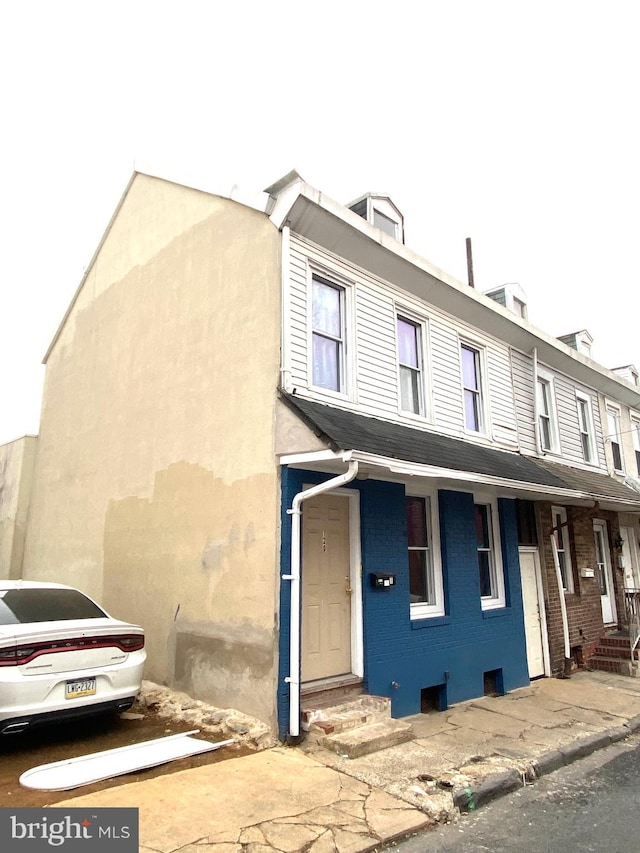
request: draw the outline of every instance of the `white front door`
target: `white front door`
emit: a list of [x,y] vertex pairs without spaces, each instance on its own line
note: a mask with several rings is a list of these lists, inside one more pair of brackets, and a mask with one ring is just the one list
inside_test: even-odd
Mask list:
[[330,493],[311,498],[303,503],[302,582],[302,638],[301,669],[302,681],[306,682],[352,672],[351,649],[351,568],[349,526],[349,497]]
[[593,523],[597,569],[597,576],[600,588],[603,624],[614,624],[617,618],[614,591],[613,577],[607,528],[605,520],[595,519]]
[[624,584],[626,589],[640,589],[640,581],[638,561],[638,553],[634,530],[631,526],[624,526],[620,528],[620,534],[623,541],[622,550],[622,555],[624,571]]
[[535,678],[545,674],[544,650],[545,646],[545,633],[543,621],[543,606],[541,602],[541,590],[538,551],[521,549],[519,553],[521,574],[523,604],[528,668],[530,678]]

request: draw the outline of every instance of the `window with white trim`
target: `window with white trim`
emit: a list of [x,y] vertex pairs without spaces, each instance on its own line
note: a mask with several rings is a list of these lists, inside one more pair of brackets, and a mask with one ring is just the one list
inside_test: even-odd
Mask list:
[[312,384],[317,387],[336,392],[345,392],[346,377],[345,372],[345,288],[315,274],[312,277]]
[[476,538],[481,600],[482,609],[491,609],[505,606],[505,591],[499,532],[497,502],[493,500],[489,501],[476,500],[474,507]]
[[423,328],[421,324],[398,314],[396,319],[397,331],[397,345],[399,380],[399,389],[400,407],[402,411],[425,415],[424,394],[423,353]]
[[538,432],[540,448],[543,452],[558,452],[558,433],[553,382],[552,378],[544,376],[538,376],[536,392],[537,400]]
[[410,611],[412,619],[424,618],[445,615],[442,571],[438,542],[437,497],[433,496],[421,496],[408,495],[405,497],[409,572]]
[[394,238],[398,240],[398,225],[396,221],[378,209],[374,205],[373,210],[373,222],[374,226],[380,229]]
[[572,566],[570,553],[569,536],[567,521],[567,513],[566,508],[553,506],[551,509],[553,533],[555,541],[563,587],[564,591],[570,593],[574,590]]
[[640,478],[640,421],[632,420],[631,423],[633,444],[635,456],[637,473]]
[[607,406],[606,410],[607,414],[607,418],[608,440],[610,445],[614,470],[618,472],[623,472],[623,466],[620,436],[620,411],[611,406]]
[[485,432],[484,406],[482,380],[482,363],[481,350],[462,342],[461,347],[461,359],[465,428],[470,431],[477,432]]
[[596,458],[591,398],[588,395],[581,392],[576,392],[576,397],[578,416],[579,432],[583,457],[585,462],[590,463],[597,461]]

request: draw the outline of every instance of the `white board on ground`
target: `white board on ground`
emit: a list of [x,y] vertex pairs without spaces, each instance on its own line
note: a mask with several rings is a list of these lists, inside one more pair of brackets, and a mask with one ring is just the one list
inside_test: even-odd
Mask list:
[[156,766],[181,758],[214,750],[232,743],[232,739],[214,743],[190,737],[200,731],[199,730],[174,735],[38,766],[24,772],[19,779],[20,784],[27,788],[46,791],[67,790],[121,775]]

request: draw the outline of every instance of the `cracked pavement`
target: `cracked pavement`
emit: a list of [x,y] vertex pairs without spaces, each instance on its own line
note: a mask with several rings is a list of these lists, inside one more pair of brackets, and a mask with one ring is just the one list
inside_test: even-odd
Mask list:
[[210,848],[218,853],[363,853],[389,841],[457,818],[453,792],[482,784],[499,774],[518,772],[523,781],[535,778],[534,762],[554,750],[569,749],[581,740],[630,724],[639,725],[640,680],[602,673],[577,672],[568,680],[542,679],[502,697],[485,697],[456,705],[447,711],[404,718],[412,724],[416,740],[351,760],[307,742],[303,748],[277,747],[219,763],[127,784],[56,803],[56,807],[139,807],[141,853],[183,853]]

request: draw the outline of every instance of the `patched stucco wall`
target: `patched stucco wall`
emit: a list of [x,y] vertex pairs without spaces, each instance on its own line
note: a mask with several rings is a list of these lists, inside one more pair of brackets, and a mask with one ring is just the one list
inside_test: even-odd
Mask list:
[[50,353],[47,363],[39,456],[25,556],[25,576],[53,578],[75,584],[100,600],[114,615],[141,623],[147,631],[147,679],[174,685],[213,704],[234,706],[272,724],[274,719],[278,492],[278,473],[274,452],[274,413],[279,364],[280,326],[280,235],[265,215],[237,203],[143,175],[136,176]]
[[27,518],[32,487],[34,462],[37,444],[37,436],[26,436],[0,446],[0,579],[16,579],[21,577]]

